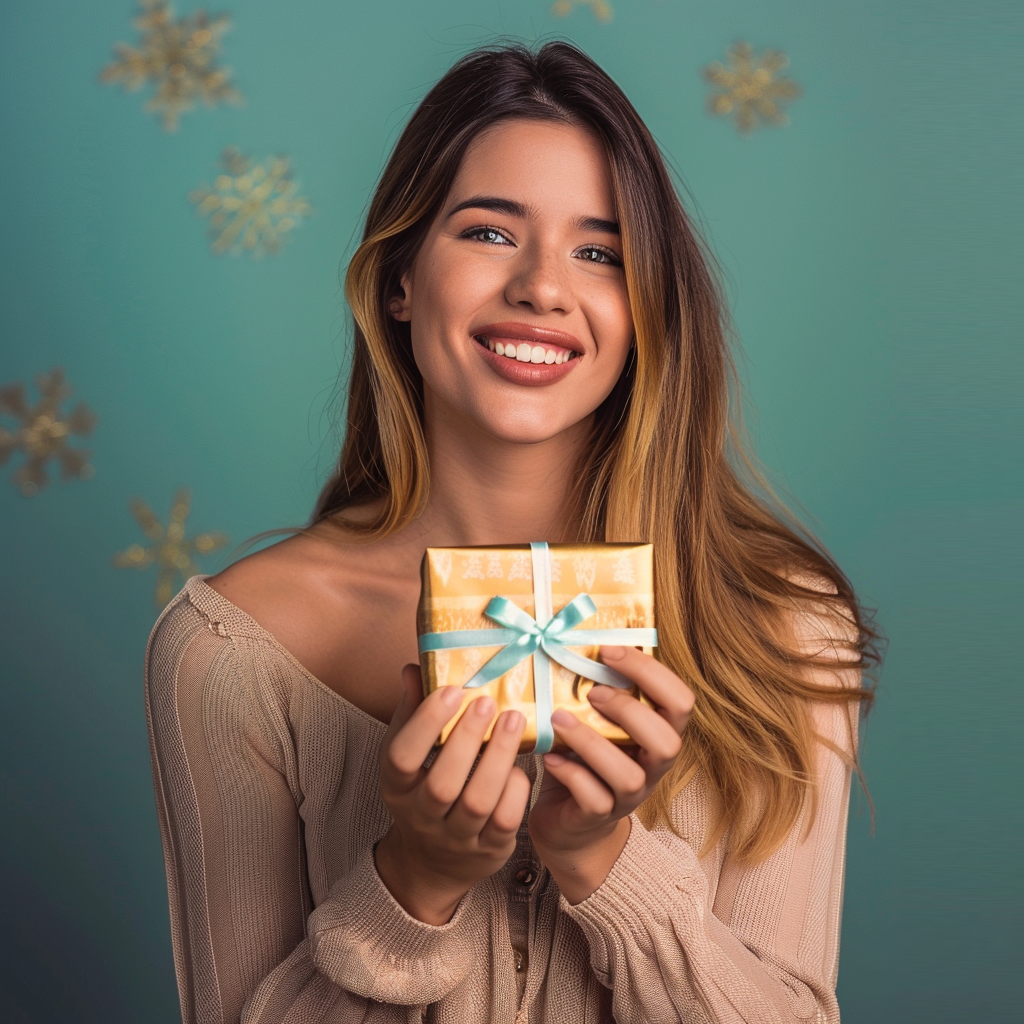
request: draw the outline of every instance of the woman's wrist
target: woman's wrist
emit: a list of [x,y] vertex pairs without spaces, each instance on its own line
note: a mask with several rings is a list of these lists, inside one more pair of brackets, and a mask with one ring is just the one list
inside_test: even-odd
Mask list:
[[403,855],[398,837],[392,828],[375,846],[374,857],[377,872],[386,888],[409,915],[424,923],[436,926],[447,924],[451,919],[458,904],[472,886],[459,887],[450,881],[433,877],[410,857]]
[[610,832],[584,849],[551,851],[534,841],[535,848],[541,861],[548,870],[568,902],[574,906],[588,898],[602,885],[620,856],[629,838],[632,828],[631,819],[627,816],[618,820]]

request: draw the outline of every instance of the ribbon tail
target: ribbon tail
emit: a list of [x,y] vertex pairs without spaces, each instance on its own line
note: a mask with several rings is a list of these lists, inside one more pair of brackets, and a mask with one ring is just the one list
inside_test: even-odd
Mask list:
[[475,688],[485,685],[509,671],[526,658],[535,653],[538,645],[538,637],[524,634],[516,641],[507,645],[490,658],[472,677],[463,684],[464,688]]
[[533,754],[541,754],[549,752],[552,748],[554,740],[554,732],[551,723],[551,716],[553,708],[553,700],[549,660],[544,652],[538,648],[533,654],[534,691],[536,713],[536,738]]

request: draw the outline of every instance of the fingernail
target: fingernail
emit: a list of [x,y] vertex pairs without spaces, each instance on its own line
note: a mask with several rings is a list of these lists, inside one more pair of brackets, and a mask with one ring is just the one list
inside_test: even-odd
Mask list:
[[566,758],[564,756],[554,753],[548,753],[544,754],[545,763],[555,766],[558,766],[566,762]]
[[591,701],[597,703],[604,703],[612,699],[613,695],[613,688],[599,684],[591,688],[588,695]]
[[459,687],[446,686],[444,687],[441,699],[446,707],[455,707],[462,701],[462,695]]
[[551,716],[551,721],[557,725],[570,728],[578,724],[578,721],[573,714],[564,709],[557,709]]
[[520,711],[511,711],[504,716],[503,727],[506,732],[514,733],[521,730],[525,723],[525,718]]
[[489,697],[483,697],[477,699],[474,703],[474,711],[478,716],[485,717],[491,717],[495,708],[495,703],[493,699]]
[[618,660],[623,658],[625,654],[625,647],[613,645],[611,646],[601,646],[600,651],[602,659],[606,661],[611,660]]

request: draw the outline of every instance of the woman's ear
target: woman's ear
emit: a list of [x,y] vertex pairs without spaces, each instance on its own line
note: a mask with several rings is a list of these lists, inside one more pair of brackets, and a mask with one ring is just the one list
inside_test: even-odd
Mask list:
[[389,311],[396,320],[405,321],[411,320],[409,294],[410,289],[407,276],[403,276],[400,284],[401,294],[393,296],[389,301],[388,306]]

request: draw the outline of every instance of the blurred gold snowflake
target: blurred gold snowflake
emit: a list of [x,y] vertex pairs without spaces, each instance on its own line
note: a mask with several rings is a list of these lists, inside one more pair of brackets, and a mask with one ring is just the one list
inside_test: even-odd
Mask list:
[[278,252],[284,238],[311,210],[307,200],[297,195],[297,185],[291,178],[290,159],[283,156],[268,158],[262,163],[254,163],[233,146],[223,150],[221,159],[226,173],[217,176],[212,189],[204,185],[187,196],[201,214],[209,216],[211,247],[215,254],[249,252],[257,257]]
[[203,10],[175,21],[169,0],[139,0],[143,14],[133,21],[141,36],[137,49],[122,42],[115,46],[116,60],[100,72],[100,82],[120,82],[127,91],[136,91],[146,82],[155,83],[156,93],[145,105],[146,112],[160,112],[164,130],[176,131],[181,112],[193,108],[198,99],[211,106],[219,102],[239,103],[243,97],[229,82],[229,71],[216,65],[222,35],[228,27],[230,19],[224,14],[211,19]]
[[550,10],[553,15],[563,17],[571,13],[574,8],[581,5],[589,6],[593,14],[597,20],[607,22],[613,19],[613,10],[608,0],[556,0]]
[[139,498],[132,498],[129,507],[132,515],[152,543],[148,548],[136,543],[114,556],[113,563],[116,567],[145,569],[154,564],[158,566],[155,599],[158,606],[162,607],[171,600],[176,579],[180,577],[181,582],[200,571],[192,556],[207,554],[224,546],[230,541],[225,533],[214,532],[200,534],[190,539],[185,537],[185,526],[190,506],[190,491],[182,487],[173,498],[169,524],[165,528],[147,504]]
[[58,367],[48,374],[40,374],[34,379],[41,398],[33,407],[28,404],[24,384],[18,383],[0,388],[0,412],[20,420],[20,426],[12,431],[0,427],[0,466],[5,465],[15,450],[22,450],[28,458],[13,475],[13,479],[25,496],[32,496],[49,483],[45,465],[51,460],[60,461],[62,479],[90,479],[95,472],[88,461],[91,452],[83,449],[70,449],[67,443],[72,434],[82,436],[92,433],[97,418],[84,403],[80,403],[67,415],[62,414],[59,407],[74,391],[65,382],[63,369]]
[[708,97],[707,105],[710,113],[717,116],[734,116],[735,126],[740,133],[747,134],[762,123],[779,126],[789,124],[789,117],[780,109],[779,104],[799,97],[802,93],[801,87],[793,80],[777,77],[777,72],[788,65],[789,59],[782,51],[767,49],[755,58],[751,45],[738,40],[728,52],[729,68],[716,61],[702,69],[702,77],[720,90]]

